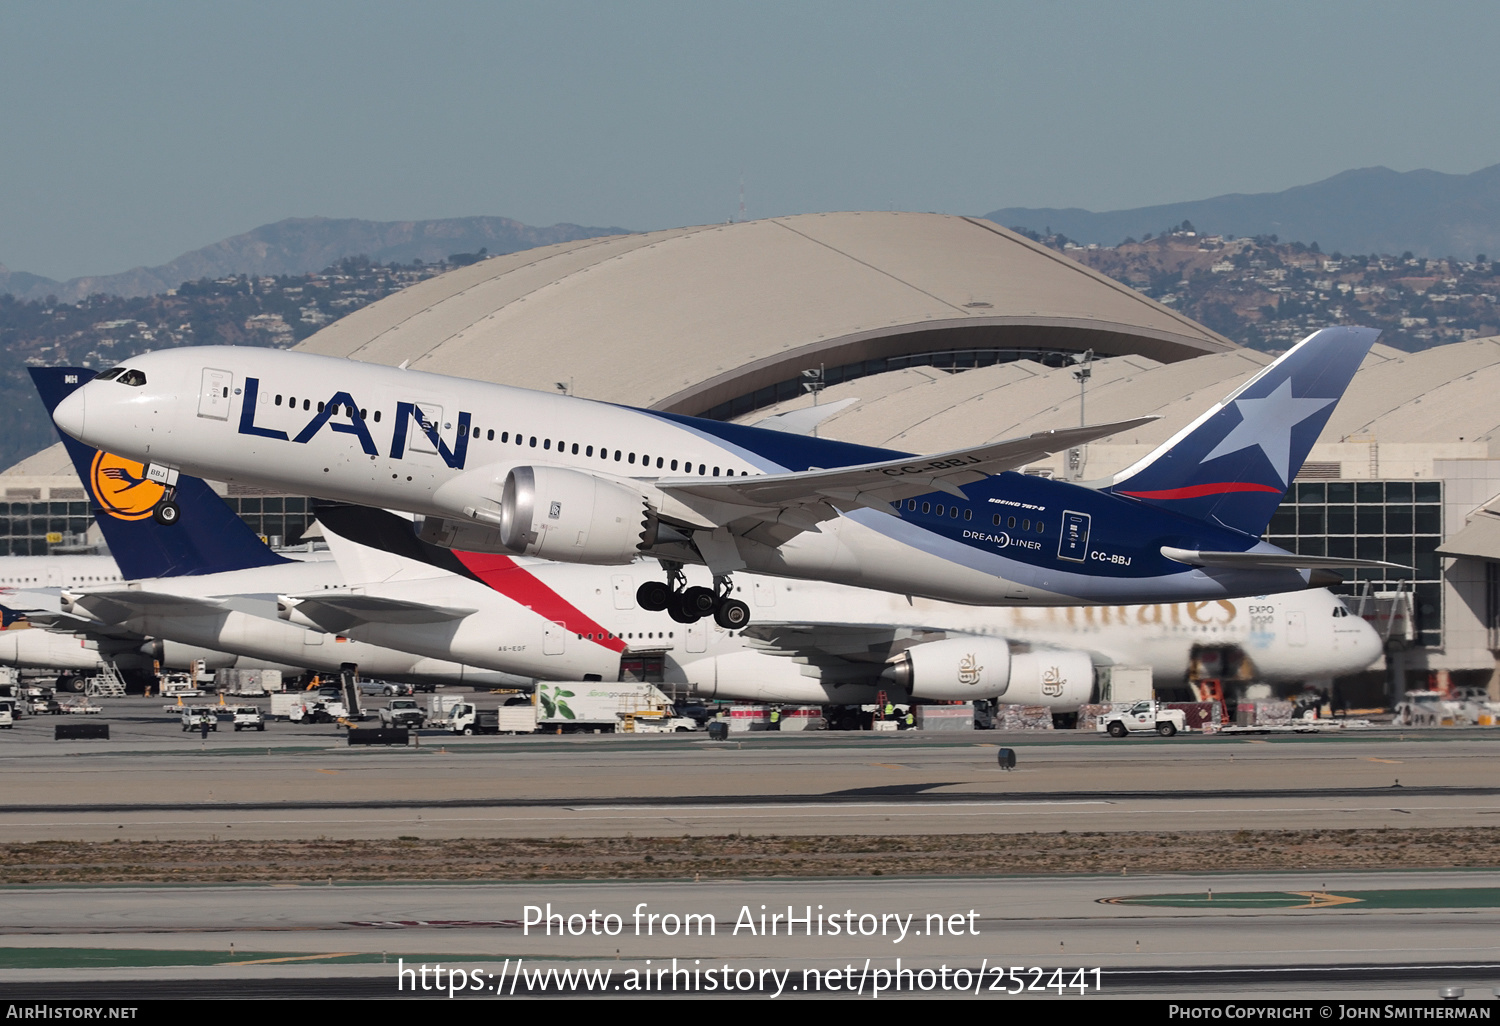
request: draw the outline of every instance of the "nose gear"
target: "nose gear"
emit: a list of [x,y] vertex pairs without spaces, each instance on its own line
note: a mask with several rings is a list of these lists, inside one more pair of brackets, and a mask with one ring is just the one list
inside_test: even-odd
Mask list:
[[175,526],[181,519],[181,508],[175,500],[175,487],[168,487],[165,491],[163,497],[153,508],[151,512],[154,522],[166,526]]

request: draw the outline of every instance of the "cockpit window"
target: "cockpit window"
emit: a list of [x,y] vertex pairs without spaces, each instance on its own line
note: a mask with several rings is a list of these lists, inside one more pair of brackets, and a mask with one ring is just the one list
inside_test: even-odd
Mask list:
[[126,371],[121,375],[117,379],[119,383],[130,386],[141,386],[145,384],[147,379],[144,373],[138,370],[131,369]]
[[97,375],[95,380],[104,381],[112,380],[126,369],[123,367],[115,367],[105,370]]

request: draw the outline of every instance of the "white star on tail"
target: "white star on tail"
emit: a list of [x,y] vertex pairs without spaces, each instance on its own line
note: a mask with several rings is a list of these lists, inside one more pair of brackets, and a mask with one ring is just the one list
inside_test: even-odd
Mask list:
[[1259,399],[1241,399],[1234,402],[1243,418],[1202,461],[1207,462],[1217,457],[1252,447],[1259,447],[1278,474],[1283,485],[1289,482],[1290,436],[1292,428],[1335,403],[1336,399],[1296,398],[1291,395],[1291,383],[1289,377],[1269,395]]

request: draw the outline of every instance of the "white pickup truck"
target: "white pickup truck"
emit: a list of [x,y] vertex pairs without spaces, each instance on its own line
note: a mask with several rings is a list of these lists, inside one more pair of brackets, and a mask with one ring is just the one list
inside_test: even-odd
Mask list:
[[1182,711],[1164,708],[1157,701],[1140,701],[1127,706],[1118,706],[1099,717],[1095,730],[1121,739],[1132,733],[1154,732],[1166,738],[1186,729],[1185,716]]
[[265,722],[263,711],[257,706],[251,705],[242,705],[233,707],[232,713],[233,729],[237,731],[253,729],[264,732]]

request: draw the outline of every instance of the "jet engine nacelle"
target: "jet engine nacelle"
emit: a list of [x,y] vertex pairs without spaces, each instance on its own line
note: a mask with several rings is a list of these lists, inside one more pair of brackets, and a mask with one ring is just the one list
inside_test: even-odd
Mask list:
[[1016,651],[1005,639],[951,637],[944,640],[917,645],[903,652],[884,674],[915,697],[938,701],[965,701],[995,698],[1007,703],[1044,705],[1056,708],[1076,707],[1089,701],[1093,685],[1093,665],[1087,652],[1051,649]]
[[612,565],[630,562],[638,555],[646,535],[654,532],[654,520],[642,494],[615,481],[564,468],[540,465],[515,467],[506,477],[501,503],[500,539],[511,552],[566,562]]

